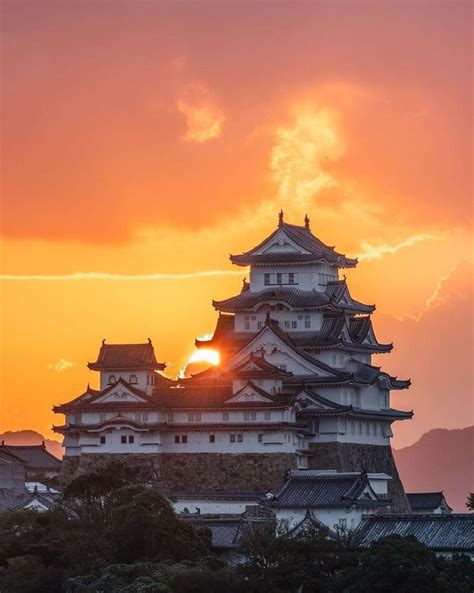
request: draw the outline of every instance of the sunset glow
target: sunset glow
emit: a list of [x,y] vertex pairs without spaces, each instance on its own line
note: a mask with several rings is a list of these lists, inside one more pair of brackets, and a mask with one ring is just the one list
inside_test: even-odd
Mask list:
[[51,437],[52,406],[83,392],[89,381],[94,388],[98,378],[86,368],[105,337],[109,343],[153,341],[159,360],[170,361],[165,374],[175,378],[187,364],[219,364],[219,352],[200,349],[191,354],[195,338],[213,331],[218,316],[211,302],[240,292],[246,272],[231,265],[228,254],[243,252],[274,230],[280,208],[290,221],[301,224],[307,212],[316,235],[360,262],[356,272],[347,271],[354,299],[378,305],[374,321],[380,341],[395,341],[391,357],[374,361],[413,381],[411,390],[393,396],[393,407],[416,410],[414,420],[396,428],[394,446],[408,445],[432,427],[460,428],[472,423],[473,364],[472,323],[472,168],[470,7],[468,3],[304,2],[295,11],[293,2],[213,3],[211,11],[194,2],[25,2],[3,2],[3,155],[0,297],[5,316],[1,334],[2,360],[0,430],[31,428]]

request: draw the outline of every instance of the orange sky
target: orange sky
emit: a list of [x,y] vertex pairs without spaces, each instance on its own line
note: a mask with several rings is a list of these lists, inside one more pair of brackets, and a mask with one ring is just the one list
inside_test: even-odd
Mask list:
[[283,208],[289,221],[300,222],[308,211],[314,231],[323,240],[360,259],[360,266],[348,275],[355,298],[377,305],[376,326],[381,339],[395,340],[395,352],[377,361],[395,374],[412,377],[413,389],[393,399],[397,406],[415,410],[415,419],[396,427],[394,445],[407,445],[432,426],[459,427],[472,423],[472,74],[469,2],[112,2],[3,1],[2,6],[2,180],[1,295],[3,310],[0,430],[34,428],[50,436],[52,404],[68,400],[97,379],[85,366],[97,353],[101,341],[140,341],[152,336],[160,359],[170,361],[170,374],[176,374],[192,352],[194,337],[213,331],[216,316],[210,301],[237,293],[242,277],[228,262],[228,253],[246,250],[274,228],[278,209]]

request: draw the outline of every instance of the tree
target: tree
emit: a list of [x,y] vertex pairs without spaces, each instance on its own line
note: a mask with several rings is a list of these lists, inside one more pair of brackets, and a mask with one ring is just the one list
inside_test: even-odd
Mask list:
[[336,589],[345,593],[383,593],[394,591],[398,593],[469,593],[462,582],[456,581],[449,578],[446,572],[446,563],[439,562],[434,553],[412,536],[403,538],[397,535],[392,535],[371,544],[369,548],[361,553],[359,564],[353,568],[345,571],[339,575]]
[[474,493],[470,493],[467,500],[466,505],[466,506],[470,511],[474,511]]
[[108,507],[109,522],[106,531],[106,538],[113,543],[113,555],[117,562],[133,562],[139,560],[172,560],[176,561],[187,560],[195,560],[211,553],[209,532],[201,530],[197,531],[191,524],[177,517],[169,501],[155,489],[137,485],[119,489],[109,498]]

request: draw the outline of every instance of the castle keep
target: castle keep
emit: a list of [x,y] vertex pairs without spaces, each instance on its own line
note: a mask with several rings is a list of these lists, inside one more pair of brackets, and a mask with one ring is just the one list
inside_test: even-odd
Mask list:
[[230,256],[233,264],[250,268],[249,282],[244,281],[240,294],[213,304],[219,315],[212,339],[196,341],[197,348],[211,348],[220,351],[221,364],[188,378],[170,380],[160,373],[166,366],[157,361],[151,341],[143,344],[102,344],[97,360],[88,367],[100,373],[100,390],[88,389],[70,402],[55,407],[53,411],[66,415],[64,424],[53,429],[64,435],[65,467],[72,472],[83,471],[101,459],[123,453],[137,463],[150,465],[171,490],[190,490],[268,491],[281,483],[288,470],[331,470],[385,474],[394,510],[407,510],[407,502],[390,450],[393,422],[411,418],[412,413],[390,407],[390,390],[409,388],[410,381],[397,379],[372,364],[372,354],[390,352],[392,344],[379,344],[370,317],[376,307],[354,300],[340,270],[357,266],[357,261],[340,254],[312,234],[307,216],[303,227],[286,223],[280,213],[278,226],[264,241],[243,254]]

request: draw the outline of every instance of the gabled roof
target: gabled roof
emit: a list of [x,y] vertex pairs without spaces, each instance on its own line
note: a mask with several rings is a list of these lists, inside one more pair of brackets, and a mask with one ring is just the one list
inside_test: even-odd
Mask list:
[[[285,223],[281,217],[278,227],[266,238],[259,244],[250,250],[238,255],[230,255],[231,262],[239,266],[257,265],[266,265],[280,263],[288,263],[297,264],[319,262],[326,262],[341,267],[355,267],[358,259],[351,259],[335,251],[333,247],[328,246],[318,239],[311,231],[308,223],[302,226]],[[298,246],[298,250],[292,251],[265,251],[265,248],[271,244],[273,240],[278,234],[286,237],[290,244]]]
[[88,407],[90,403],[95,405],[95,402],[108,394],[121,385],[133,394],[145,401],[154,401],[146,393],[130,384],[122,378],[118,378],[120,379],[103,390],[93,390],[88,387],[86,391],[83,394],[67,403],[52,407],[55,413],[59,413],[73,411],[77,408],[81,408]]
[[432,512],[441,506],[446,505],[447,509],[451,510],[445,499],[443,492],[441,492],[406,493],[412,511],[419,511]]
[[292,372],[285,371],[277,367],[266,360],[263,354],[259,354],[251,353],[245,360],[234,366],[230,366],[226,373],[227,376],[245,377],[252,378],[256,377],[260,378],[264,377],[269,378],[279,378],[292,376]]
[[151,340],[146,343],[134,344],[106,344],[104,339],[102,343],[98,357],[96,362],[88,363],[89,369],[102,371],[107,370],[111,371],[149,369],[162,370],[167,366],[163,363],[157,362]]
[[394,534],[404,537],[413,536],[421,543],[435,551],[466,552],[474,553],[474,514],[456,514],[433,514],[423,515],[419,514],[397,515],[373,515],[364,517],[358,529],[362,539],[361,545],[368,546],[372,542]]
[[264,325],[260,331],[255,335],[251,341],[243,347],[247,348],[257,341],[267,331],[271,332],[274,336],[283,342],[296,357],[302,359],[319,370],[321,370],[331,376],[338,376],[342,374],[337,370],[310,355],[300,348],[298,348],[285,331],[281,329],[277,321],[267,317]]
[[302,471],[291,473],[282,487],[271,502],[271,506],[279,508],[338,508],[356,505],[367,506],[387,506],[387,501],[380,501],[372,489],[365,473],[345,473],[315,472],[309,470],[306,474]]
[[45,444],[43,443],[39,445],[6,445],[2,441],[1,449],[12,454],[16,457],[23,461],[28,469],[36,469],[40,470],[49,469],[59,469],[62,461],[47,451]]

